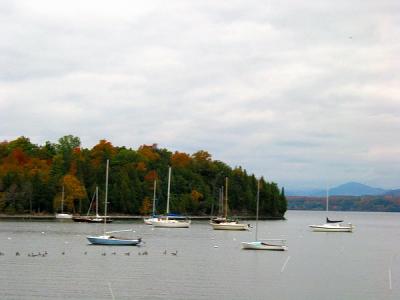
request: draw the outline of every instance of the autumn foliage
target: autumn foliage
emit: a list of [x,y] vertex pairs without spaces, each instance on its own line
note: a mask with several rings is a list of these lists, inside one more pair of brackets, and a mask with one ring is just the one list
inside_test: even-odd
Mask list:
[[[225,184],[225,177],[229,177],[229,202],[230,214],[254,214],[257,184],[257,179],[239,167],[233,169],[222,162],[213,160],[211,154],[203,150],[190,154],[176,151],[173,153],[156,145],[142,145],[136,150],[123,147],[116,147],[109,141],[103,140],[89,149],[83,148],[78,137],[68,135],[59,139],[57,143],[47,142],[43,145],[37,145],[30,142],[29,138],[20,137],[12,141],[0,142],[0,213],[54,213],[61,209],[61,193],[64,186],[64,211],[85,214],[89,205],[89,198],[99,186],[99,198],[104,202],[106,161],[110,160],[108,193],[109,209],[110,214],[151,214],[155,181],[157,183],[156,194],[156,213],[164,213],[166,208],[168,167],[172,166],[170,206],[172,212],[187,214],[215,214],[218,210],[218,197],[220,188]],[[283,216],[286,210],[286,199],[275,183],[270,183],[262,179],[260,214],[278,217]]]

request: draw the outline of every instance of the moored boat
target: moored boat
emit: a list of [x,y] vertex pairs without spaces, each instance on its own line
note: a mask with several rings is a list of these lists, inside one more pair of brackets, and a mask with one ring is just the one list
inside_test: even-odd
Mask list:
[[[86,237],[88,241],[92,244],[97,245],[122,245],[131,246],[138,245],[142,242],[141,238],[134,239],[130,239],[121,237],[117,237],[113,235],[111,235],[112,233],[132,231],[131,229],[127,230],[122,230],[106,232],[106,218],[103,219],[104,224],[104,228],[103,235],[91,236]],[[104,215],[107,216],[107,210],[108,182],[108,178],[109,160],[107,160],[106,169],[106,182],[104,208]]]
[[350,222],[348,225],[344,225],[339,223],[325,223],[327,224],[317,225],[309,225],[309,226],[313,231],[318,232],[352,232],[354,227]]
[[263,239],[265,240],[260,240],[252,242],[242,242],[242,247],[243,249],[254,250],[263,250],[284,251],[289,249],[286,245],[286,240],[282,239]]
[[169,167],[168,180],[167,201],[166,217],[160,218],[157,220],[152,221],[152,225],[153,227],[164,228],[189,228],[192,221],[188,220],[183,220],[171,219],[169,216],[170,213],[169,208],[170,193],[171,175],[171,167]]

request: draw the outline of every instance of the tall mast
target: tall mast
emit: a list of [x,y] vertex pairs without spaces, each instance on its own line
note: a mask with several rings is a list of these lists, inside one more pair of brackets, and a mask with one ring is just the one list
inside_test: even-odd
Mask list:
[[225,180],[225,208],[224,217],[227,218],[228,202],[228,177],[226,177]]
[[255,241],[259,240],[258,239],[258,226],[259,210],[259,203],[260,187],[260,180],[258,180],[257,187],[257,195],[256,212],[256,224],[255,237]]
[[171,167],[169,167],[168,182],[167,198],[167,212],[166,210],[167,215],[167,219],[168,219],[169,209],[169,204],[170,194],[170,190],[171,174]]
[[326,191],[326,211],[328,214],[329,206],[329,190],[327,186]]
[[107,158],[106,169],[106,175],[105,192],[105,198],[104,219],[104,236],[106,232],[106,224],[107,212],[107,208],[108,190],[108,173],[109,165],[109,161]]
[[219,192],[219,196],[218,211],[218,215],[221,217],[222,216],[224,212],[223,210],[223,206],[224,192],[223,187],[224,186],[220,187]]
[[153,191],[154,189],[153,198],[153,204],[152,213],[152,217],[156,216],[155,215],[155,208],[156,192],[156,180],[154,180],[154,184]]
[[63,214],[63,209],[64,195],[64,184],[62,187],[62,192],[61,207],[61,214]]
[[100,216],[98,214],[98,186],[96,186],[96,217]]

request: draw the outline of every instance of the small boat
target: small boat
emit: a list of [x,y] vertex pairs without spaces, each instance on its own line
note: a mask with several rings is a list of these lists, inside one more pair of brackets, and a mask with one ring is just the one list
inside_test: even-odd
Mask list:
[[168,184],[167,199],[167,203],[166,216],[158,219],[159,220],[152,221],[152,225],[153,227],[166,228],[189,228],[192,221],[188,220],[183,220],[171,219],[169,216],[170,212],[169,211],[170,188],[171,178],[171,167],[169,167]]
[[309,226],[313,231],[318,232],[352,232],[354,227],[350,222],[348,225],[344,225],[339,223],[325,223],[327,224],[317,225],[309,225]]
[[159,219],[155,214],[155,210],[156,192],[156,180],[154,180],[153,195],[153,199],[152,216],[148,218],[146,218],[144,219],[144,223],[147,225],[153,225],[151,224],[155,221],[158,221]]
[[255,237],[255,241],[251,242],[242,242],[242,249],[251,250],[265,250],[284,251],[289,249],[286,245],[286,240],[284,239],[258,239],[258,225],[259,201],[260,181],[258,181],[257,190],[257,199],[256,216]]
[[[102,235],[94,236],[87,236],[87,240],[92,244],[97,245],[115,245],[115,246],[119,245],[124,246],[139,245],[143,239],[140,238],[134,239],[130,239],[121,237],[117,237],[113,235],[111,235],[112,233],[132,231],[131,229],[127,230],[112,231],[108,232],[106,230],[106,218],[103,219],[104,225],[104,232]],[[105,195],[105,199],[104,203],[105,203],[104,213],[105,217],[107,214],[108,182],[108,178],[109,160],[107,160],[106,171],[106,182]]]
[[242,248],[248,250],[264,250],[283,251],[288,250],[288,248],[286,245],[286,240],[284,239],[263,239],[258,241],[250,242],[242,242]]
[[152,225],[155,227],[172,228],[189,228],[191,223],[191,221],[190,220],[184,221],[179,221],[179,220],[164,218],[166,219],[159,219],[155,221],[152,221]]
[[[342,220],[330,220],[327,216],[326,218],[326,222],[325,224],[315,225],[309,225],[309,227],[313,230],[311,231],[320,232],[352,232],[354,228],[354,227],[350,222],[348,225],[340,224],[344,221]],[[326,195],[326,212],[328,215],[329,207],[329,191],[327,188]]]
[[249,229],[249,225],[247,224],[240,223],[237,221],[224,221],[226,222],[215,223],[211,223],[212,228],[215,230],[247,230]]
[[[73,216],[72,219],[74,222],[87,223],[102,223],[104,222],[109,223],[113,222],[111,218],[107,216],[100,216],[98,213],[98,188],[96,185],[96,191],[89,206],[89,208],[86,216]],[[94,198],[95,198],[96,202],[95,201],[96,209],[96,215],[94,216],[89,216],[89,215]]]
[[342,220],[330,220],[327,216],[326,221],[326,223],[340,223],[344,221]]
[[227,218],[228,202],[228,179],[226,176],[225,181],[225,200],[224,211],[224,215],[223,217],[219,217],[213,218],[210,222],[210,224],[214,230],[246,230],[250,229],[248,224],[239,223],[239,221],[235,220],[230,220]]
[[140,244],[141,242],[141,238],[134,239],[130,239],[121,237],[117,237],[109,234],[113,233],[127,231],[133,231],[131,230],[120,230],[122,231],[117,231],[107,232],[106,231],[104,235],[96,236],[87,236],[88,241],[92,244],[95,245],[104,245],[125,246],[135,246]]
[[61,213],[57,213],[55,217],[58,219],[72,219],[72,214],[64,213],[63,210],[64,194],[64,184],[62,187],[61,207]]

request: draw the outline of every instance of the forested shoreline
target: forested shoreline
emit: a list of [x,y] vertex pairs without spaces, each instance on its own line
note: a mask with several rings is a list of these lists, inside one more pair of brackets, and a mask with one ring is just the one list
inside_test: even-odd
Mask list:
[[[396,195],[377,195],[373,196],[330,196],[329,201],[329,211],[372,211],[379,212],[400,212],[400,196]],[[292,196],[288,196],[288,209],[293,210],[326,210],[326,197],[312,197]]]
[[[223,162],[213,159],[207,151],[201,150],[191,154],[159,148],[156,144],[140,146],[137,150],[124,147],[114,147],[110,141],[102,140],[90,149],[83,148],[79,137],[70,135],[59,138],[58,143],[47,142],[43,145],[33,144],[29,138],[23,136],[11,141],[0,142],[0,214],[52,214],[60,209],[62,186],[65,191],[64,210],[76,214],[85,214],[97,185],[99,189],[100,211],[104,198],[106,160],[110,159],[108,207],[111,214],[146,215],[151,214],[154,184],[156,180],[157,213],[165,212],[166,203],[168,166],[172,166],[171,200],[171,212],[191,215],[216,215],[218,211],[218,200],[220,189],[224,184],[226,176],[229,180],[228,194],[230,215],[254,215],[256,208],[257,178],[240,167],[231,167]],[[266,217],[279,218],[284,216],[287,208],[287,202],[283,188],[279,189],[278,185],[261,178],[259,215]]]

